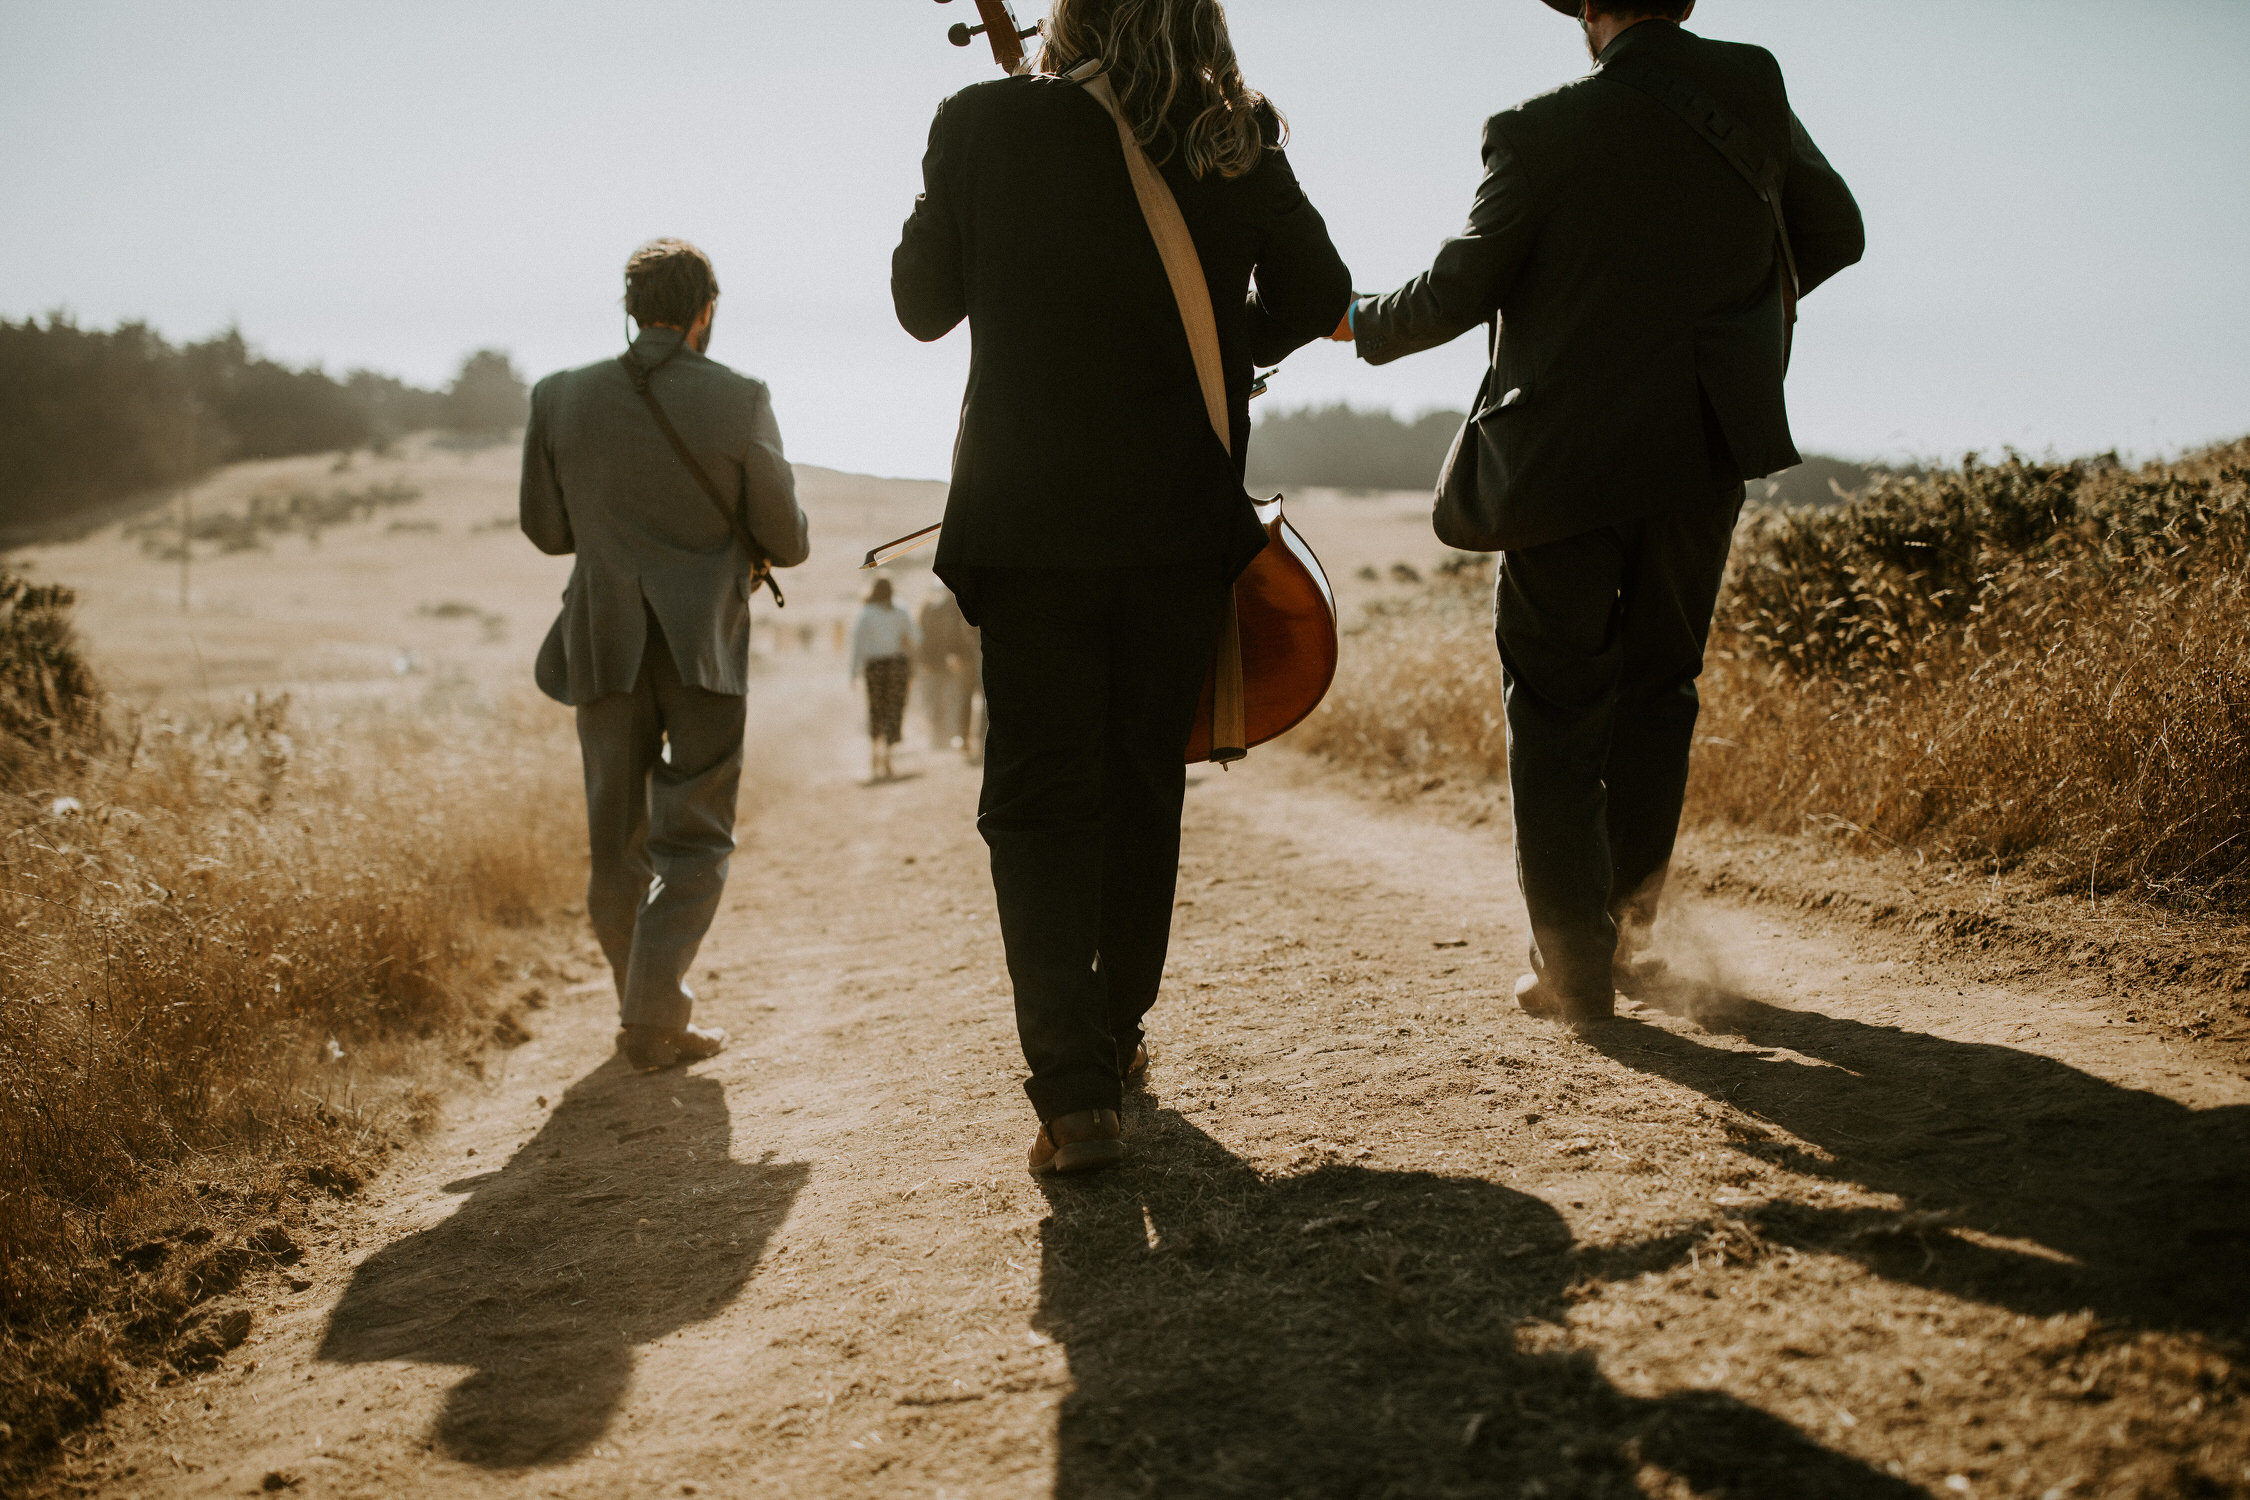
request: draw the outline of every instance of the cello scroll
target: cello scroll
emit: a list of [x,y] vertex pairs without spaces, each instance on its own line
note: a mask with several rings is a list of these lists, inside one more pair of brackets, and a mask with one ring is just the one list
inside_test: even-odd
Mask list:
[[[1006,74],[1013,76],[1026,70],[1028,63],[1023,42],[1040,34],[1040,25],[1022,29],[1015,20],[1008,0],[974,0],[981,19],[975,26],[957,22],[948,32],[949,40],[957,47],[967,47],[980,34],[986,36],[991,46],[995,60]],[[942,4],[951,0],[937,0]]]

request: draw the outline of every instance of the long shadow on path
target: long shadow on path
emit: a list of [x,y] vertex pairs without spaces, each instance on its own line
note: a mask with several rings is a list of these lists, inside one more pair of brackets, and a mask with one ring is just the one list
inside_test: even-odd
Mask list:
[[[1886,1275],[2040,1316],[2084,1308],[2144,1327],[2242,1337],[2250,1323],[2250,1106],[2195,1109],[2155,1093],[2118,1085],[2042,1055],[1998,1044],[1962,1042],[1731,997],[1688,1005],[1707,1026],[1814,1061],[1713,1046],[1653,1025],[1616,1025],[1589,1033],[1587,1041],[1626,1066],[1670,1079],[1771,1122],[1828,1155],[1823,1159],[1752,1129],[1738,1132],[1737,1147],[1814,1176],[1849,1181],[1900,1197],[1919,1218],[1903,1231],[1899,1216],[1776,1203],[1760,1219],[1773,1239],[1852,1252]],[[1976,1242],[1948,1226],[2026,1242],[2049,1254]]]
[[614,1059],[573,1085],[540,1132],[497,1171],[447,1186],[470,1195],[444,1223],[397,1241],[364,1261],[331,1316],[318,1357],[341,1363],[406,1360],[471,1368],[448,1394],[436,1423],[435,1441],[452,1457],[491,1468],[517,1468],[565,1461],[598,1440],[619,1410],[631,1382],[634,1348],[716,1314],[742,1289],[810,1173],[805,1165],[735,1162],[723,1088],[715,1080],[686,1074],[637,1075]]
[[1061,1409],[1056,1494],[1066,1500],[1097,1496],[1640,1496],[1643,1465],[1669,1470],[1700,1495],[1798,1500],[1919,1495],[1922,1491],[1824,1447],[1787,1422],[1714,1391],[1641,1399],[1615,1388],[1588,1357],[1562,1350],[1563,1289],[1574,1273],[1570,1230],[1545,1202],[1492,1181],[1334,1165],[1291,1179],[1266,1179],[1177,1114],[1159,1109],[1136,1119],[1137,1161],[1106,1179],[1052,1186],[1044,1239],[1041,1327],[1066,1347],[1076,1388]]

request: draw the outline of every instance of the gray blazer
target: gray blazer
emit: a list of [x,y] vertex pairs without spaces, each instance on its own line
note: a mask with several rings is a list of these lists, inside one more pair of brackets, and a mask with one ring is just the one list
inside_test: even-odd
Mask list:
[[[577,554],[561,610],[539,653],[535,678],[545,694],[569,705],[633,689],[644,650],[647,614],[653,610],[684,681],[720,694],[746,693],[751,558],[675,453],[615,358],[545,377],[533,390],[521,481],[520,518],[523,532],[547,554]],[[776,567],[796,567],[810,554],[808,533],[765,384],[684,348],[655,373],[650,387],[690,448],[723,492],[732,492],[751,531]],[[632,344],[637,359],[652,365],[679,345],[681,333],[662,328],[646,330]]]

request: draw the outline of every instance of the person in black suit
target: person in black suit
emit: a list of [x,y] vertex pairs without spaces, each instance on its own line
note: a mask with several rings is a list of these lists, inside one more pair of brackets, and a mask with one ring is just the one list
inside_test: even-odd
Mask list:
[[[1218,0],[1057,0],[1038,72],[977,85],[944,101],[931,128],[921,194],[893,259],[893,296],[901,324],[918,339],[936,340],[967,318],[975,341],[936,570],[981,632],[989,728],[981,811],[1039,1134],[1030,1154],[1038,1172],[1091,1169],[1123,1159],[1119,1110],[1125,1078],[1146,1066],[1143,1018],[1156,998],[1168,949],[1188,740],[1228,586],[1267,541],[1243,487],[1253,370],[1329,333],[1351,300],[1349,274],[1285,158],[1280,115],[1242,80]],[[1129,124],[1179,202],[1211,291],[1234,441],[1231,455],[1214,433],[1175,296],[1131,184],[1117,125],[1100,102],[1062,74],[1099,58]]]
[[[1778,63],[1762,48],[1708,41],[1683,29],[1694,0],[1546,0],[1580,19],[1598,67],[1591,75],[1491,118],[1484,133],[1485,174],[1465,230],[1442,247],[1431,269],[1391,294],[1357,300],[1343,329],[1370,363],[1388,363],[1496,321],[1492,369],[1462,446],[1476,450],[1476,510],[1493,521],[1501,557],[1496,603],[1519,872],[1533,935],[1532,969],[1516,987],[1525,1010],[1582,1023],[1611,1014],[1621,941],[1628,958],[1647,937],[1673,850],[1685,789],[1705,644],[1746,481],[1798,464],[1782,396],[1795,299],[1862,257],[1865,231],[1854,199],[1793,114]],[[1755,139],[1779,179],[1785,249],[1772,210],[1723,152],[1664,100],[1665,94],[1712,106]]]

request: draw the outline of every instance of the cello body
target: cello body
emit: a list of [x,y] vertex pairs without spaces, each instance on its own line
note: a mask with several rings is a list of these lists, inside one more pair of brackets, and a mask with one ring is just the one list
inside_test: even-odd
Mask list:
[[[1223,622],[1185,755],[1186,762],[1229,763],[1301,723],[1322,701],[1333,682],[1340,654],[1335,597],[1317,557],[1284,515],[1280,496],[1257,506],[1270,540],[1234,584],[1232,611]],[[1240,706],[1238,716],[1223,707],[1231,690]],[[1239,646],[1239,655],[1229,651],[1229,625]]]

